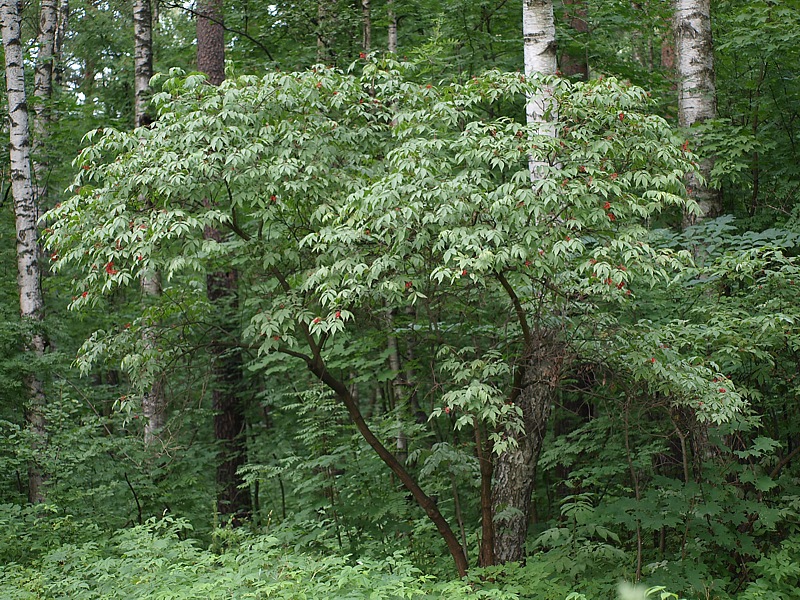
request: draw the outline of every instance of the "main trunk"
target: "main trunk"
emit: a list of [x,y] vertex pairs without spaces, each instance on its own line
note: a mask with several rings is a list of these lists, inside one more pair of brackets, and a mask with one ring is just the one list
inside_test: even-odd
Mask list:
[[[243,482],[237,471],[246,461],[245,419],[241,395],[243,366],[238,348],[230,349],[230,340],[238,340],[237,327],[235,323],[238,306],[237,271],[231,270],[211,273],[207,277],[207,296],[217,312],[219,324],[210,345],[213,379],[212,398],[214,414],[214,430],[220,453],[216,471],[217,489],[217,509],[220,515],[230,515],[238,518],[250,516],[251,504],[249,491],[240,489]],[[198,5],[197,34],[197,68],[206,74],[211,85],[220,85],[224,80],[224,44],[223,5],[221,0],[205,0]],[[207,226],[203,237],[221,242],[223,237],[219,230]]]
[[396,53],[398,46],[398,26],[397,17],[394,8],[394,0],[387,0],[386,4],[388,21],[388,34],[387,49],[389,53]]
[[522,412],[523,433],[508,428],[505,435],[516,442],[516,448],[505,451],[497,459],[494,474],[494,486],[492,498],[492,508],[494,517],[494,559],[496,563],[523,560],[525,544],[531,512],[531,500],[535,482],[536,466],[546,431],[563,358],[559,351],[560,347],[550,332],[537,332],[533,336],[523,359],[521,385],[516,401]]
[[149,82],[153,74],[152,47],[152,13],[150,0],[135,0],[133,10],[134,32],[134,100],[135,127],[139,127],[149,124],[149,120],[146,111],[149,89]]
[[237,474],[238,469],[246,463],[245,419],[242,398],[242,359],[238,348],[230,348],[225,337],[234,338],[235,329],[231,324],[238,309],[237,284],[237,273],[233,271],[212,273],[207,278],[208,299],[215,305],[224,333],[211,341],[210,348],[213,363],[212,368],[213,381],[212,406],[214,413],[214,432],[220,451],[216,474],[217,488],[217,510],[220,515],[229,515],[237,519],[248,518],[252,509],[249,490],[240,488],[243,479]]
[[[679,123],[681,127],[689,128],[704,121],[715,117],[716,111],[713,47],[710,13],[710,0],[676,0],[675,13],[675,34],[677,59]],[[702,161],[699,169],[705,183],[691,173],[687,182],[691,193],[700,206],[701,214],[699,218],[714,217],[721,213],[719,198],[707,186],[712,166],[712,160],[708,158]],[[687,216],[685,224],[690,225],[697,221],[695,216]]]
[[[11,184],[16,220],[16,246],[20,313],[27,330],[24,349],[37,359],[44,354],[46,342],[41,325],[44,315],[44,309],[41,286],[37,229],[37,206],[32,178],[30,159],[30,141],[24,72],[23,51],[20,35],[20,23],[19,4],[14,0],[0,0],[0,20],[5,58],[7,96],[9,117],[10,143],[9,148]],[[43,381],[35,368],[25,378],[28,400],[26,418],[33,435],[35,453],[46,445],[45,397]],[[39,464],[32,462],[29,466],[29,501],[37,503],[44,501],[43,484],[45,477]]]
[[[547,328],[531,331],[524,308],[509,282],[500,274],[499,278],[513,305],[522,329],[525,346],[515,384],[520,387],[514,395],[522,411],[522,433],[510,428],[504,433],[516,442],[516,447],[505,451],[498,457],[495,465],[492,498],[492,509],[494,525],[494,562],[499,563],[522,560],[524,556],[528,524],[531,516],[531,498],[535,482],[536,466],[548,420],[561,366],[563,351],[555,333]],[[523,0],[524,63],[526,78],[537,75],[550,76],[556,74],[556,46],[553,7],[551,0]],[[558,108],[551,88],[545,84],[527,99],[526,114],[528,124],[536,127],[540,135],[555,136],[555,124]],[[531,181],[542,178],[548,165],[530,157],[529,162]]]
[[[524,64],[526,77],[536,74],[548,76],[556,73],[557,66],[556,55],[555,25],[552,2],[548,0],[524,0],[523,12]],[[555,123],[557,108],[551,88],[543,85],[537,93],[529,97],[526,107],[526,116],[529,124],[536,124],[541,135],[555,136]],[[529,164],[532,180],[541,177],[541,171],[547,163],[540,163],[530,159]]]
[[56,59],[55,48],[56,31],[58,22],[58,9],[57,0],[42,0],[40,10],[40,20],[37,38],[37,56],[34,77],[33,127],[34,139],[34,156],[33,169],[37,206],[41,208],[41,202],[46,193],[45,184],[47,179],[48,163],[46,156],[46,141],[48,134],[48,126],[51,115],[50,106],[53,88],[53,81],[54,63]]
[[224,65],[225,55],[223,12],[223,5],[222,0],[204,0],[198,3],[196,28],[197,40],[197,62],[198,70],[206,74],[210,83],[214,85],[220,85],[225,79]]

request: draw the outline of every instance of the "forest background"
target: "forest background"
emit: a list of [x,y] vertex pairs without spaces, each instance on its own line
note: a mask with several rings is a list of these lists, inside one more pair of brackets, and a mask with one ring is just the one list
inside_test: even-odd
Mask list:
[[10,598],[608,598],[623,580],[643,586],[618,590],[632,597],[794,598],[800,588],[800,432],[795,424],[800,394],[800,343],[797,308],[800,165],[798,158],[800,5],[773,1],[491,1],[321,0],[271,4],[214,0],[192,3],[53,0],[25,3],[1,1],[9,143],[2,166],[0,318],[0,596]]

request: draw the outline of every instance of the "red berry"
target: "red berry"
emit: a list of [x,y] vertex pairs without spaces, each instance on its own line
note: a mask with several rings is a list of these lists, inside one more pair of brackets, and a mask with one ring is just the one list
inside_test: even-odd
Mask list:
[[318,324],[321,320],[321,318],[320,317],[316,317],[313,321],[314,324]]
[[607,215],[610,221],[614,222],[616,218],[614,214],[612,213],[608,213],[608,215]]
[[725,393],[726,391],[726,389],[724,388],[719,388],[719,392],[721,393]]
[[361,59],[365,59],[366,57],[366,53],[362,52],[359,54],[359,58]]
[[462,276],[467,276],[468,272],[467,269],[463,269],[461,273]]
[[335,313],[335,317],[336,319],[340,319],[341,317],[341,311],[337,310]]
[[450,407],[446,407],[445,406],[444,411],[446,414],[450,414],[451,410],[451,408]]
[[603,207],[605,210],[609,210],[611,207],[611,206],[610,202],[605,202],[603,206]]
[[655,363],[656,362],[656,358],[655,357],[651,357],[650,361],[651,363]]

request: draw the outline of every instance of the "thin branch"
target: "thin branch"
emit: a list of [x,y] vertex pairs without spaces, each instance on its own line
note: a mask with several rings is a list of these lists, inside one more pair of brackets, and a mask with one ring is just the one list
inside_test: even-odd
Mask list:
[[127,473],[124,473],[124,478],[133,495],[137,507],[138,517],[138,523],[140,526],[143,522],[142,509],[136,493],[128,477]]
[[509,296],[519,319],[523,334],[523,338],[527,346],[529,346],[531,341],[531,335],[530,330],[524,310],[518,297],[502,272],[497,272],[496,277]]
[[225,30],[231,33],[242,36],[262,50],[272,62],[276,62],[267,47],[246,32],[232,28],[226,25],[222,19],[207,15],[199,12],[194,9],[181,4],[169,3],[164,3],[163,6],[169,8],[176,8],[186,12],[195,17],[200,17],[219,25]]

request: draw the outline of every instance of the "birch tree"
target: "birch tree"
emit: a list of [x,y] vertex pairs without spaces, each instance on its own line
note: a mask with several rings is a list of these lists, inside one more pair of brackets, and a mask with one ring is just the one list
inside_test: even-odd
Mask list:
[[[151,0],[135,0],[133,10],[134,32],[134,119],[136,128],[150,125],[150,118],[147,112],[150,88],[149,82],[153,74],[152,32],[153,18]],[[159,439],[159,433],[166,423],[166,401],[163,374],[157,373],[150,389],[142,397],[142,409],[144,420],[144,444],[149,445]],[[158,271],[151,271],[142,275],[140,282],[142,292],[145,297],[155,298],[161,295],[161,283]],[[143,337],[146,347],[153,349],[156,343],[156,334],[153,323],[143,331]]]
[[[500,280],[513,306],[521,327],[525,349],[522,363],[517,366],[514,399],[522,410],[523,432],[509,428],[507,435],[515,441],[515,446],[500,454],[496,462],[492,503],[494,522],[494,560],[498,563],[522,560],[531,510],[531,497],[535,480],[536,465],[550,412],[554,392],[564,356],[555,333],[542,324],[532,321],[511,286]],[[556,70],[556,46],[553,7],[551,1],[525,0],[523,6],[524,64],[526,78],[555,75]],[[557,110],[551,86],[541,85],[537,92],[529,97],[526,107],[527,123],[537,129],[539,135],[555,136],[554,116]],[[530,155],[529,160],[530,174],[534,184],[544,176],[547,163]]]
[[34,160],[32,164],[35,183],[36,204],[40,205],[46,191],[46,182],[48,167],[45,151],[48,134],[48,126],[51,116],[50,106],[53,89],[53,80],[54,66],[56,59],[56,32],[58,24],[58,0],[43,0],[41,3],[39,28],[37,36],[37,56],[34,76],[33,121],[34,146],[33,150]]
[[[25,350],[36,359],[45,353],[46,341],[42,326],[44,307],[41,286],[37,224],[38,211],[31,168],[29,123],[25,85],[24,54],[22,45],[20,4],[14,0],[1,0],[0,5],[0,21],[4,51],[10,139],[9,147],[11,184],[16,222],[16,246],[20,313],[26,329]],[[34,455],[46,444],[46,421],[44,411],[46,400],[42,376],[33,368],[25,376],[28,400],[26,419],[33,434]],[[44,502],[45,495],[43,487],[45,476],[40,465],[33,460],[28,468],[29,500],[33,503]]]
[[[710,0],[676,0],[674,21],[677,61],[679,122],[681,127],[688,128],[714,118],[716,114],[715,83],[713,47],[710,13]],[[718,216],[721,212],[720,200],[707,186],[712,166],[712,159],[706,158],[700,163],[699,173],[705,181],[701,182],[695,173],[689,173],[687,183],[700,208],[700,215],[686,215],[685,224],[690,225],[702,218]]]

